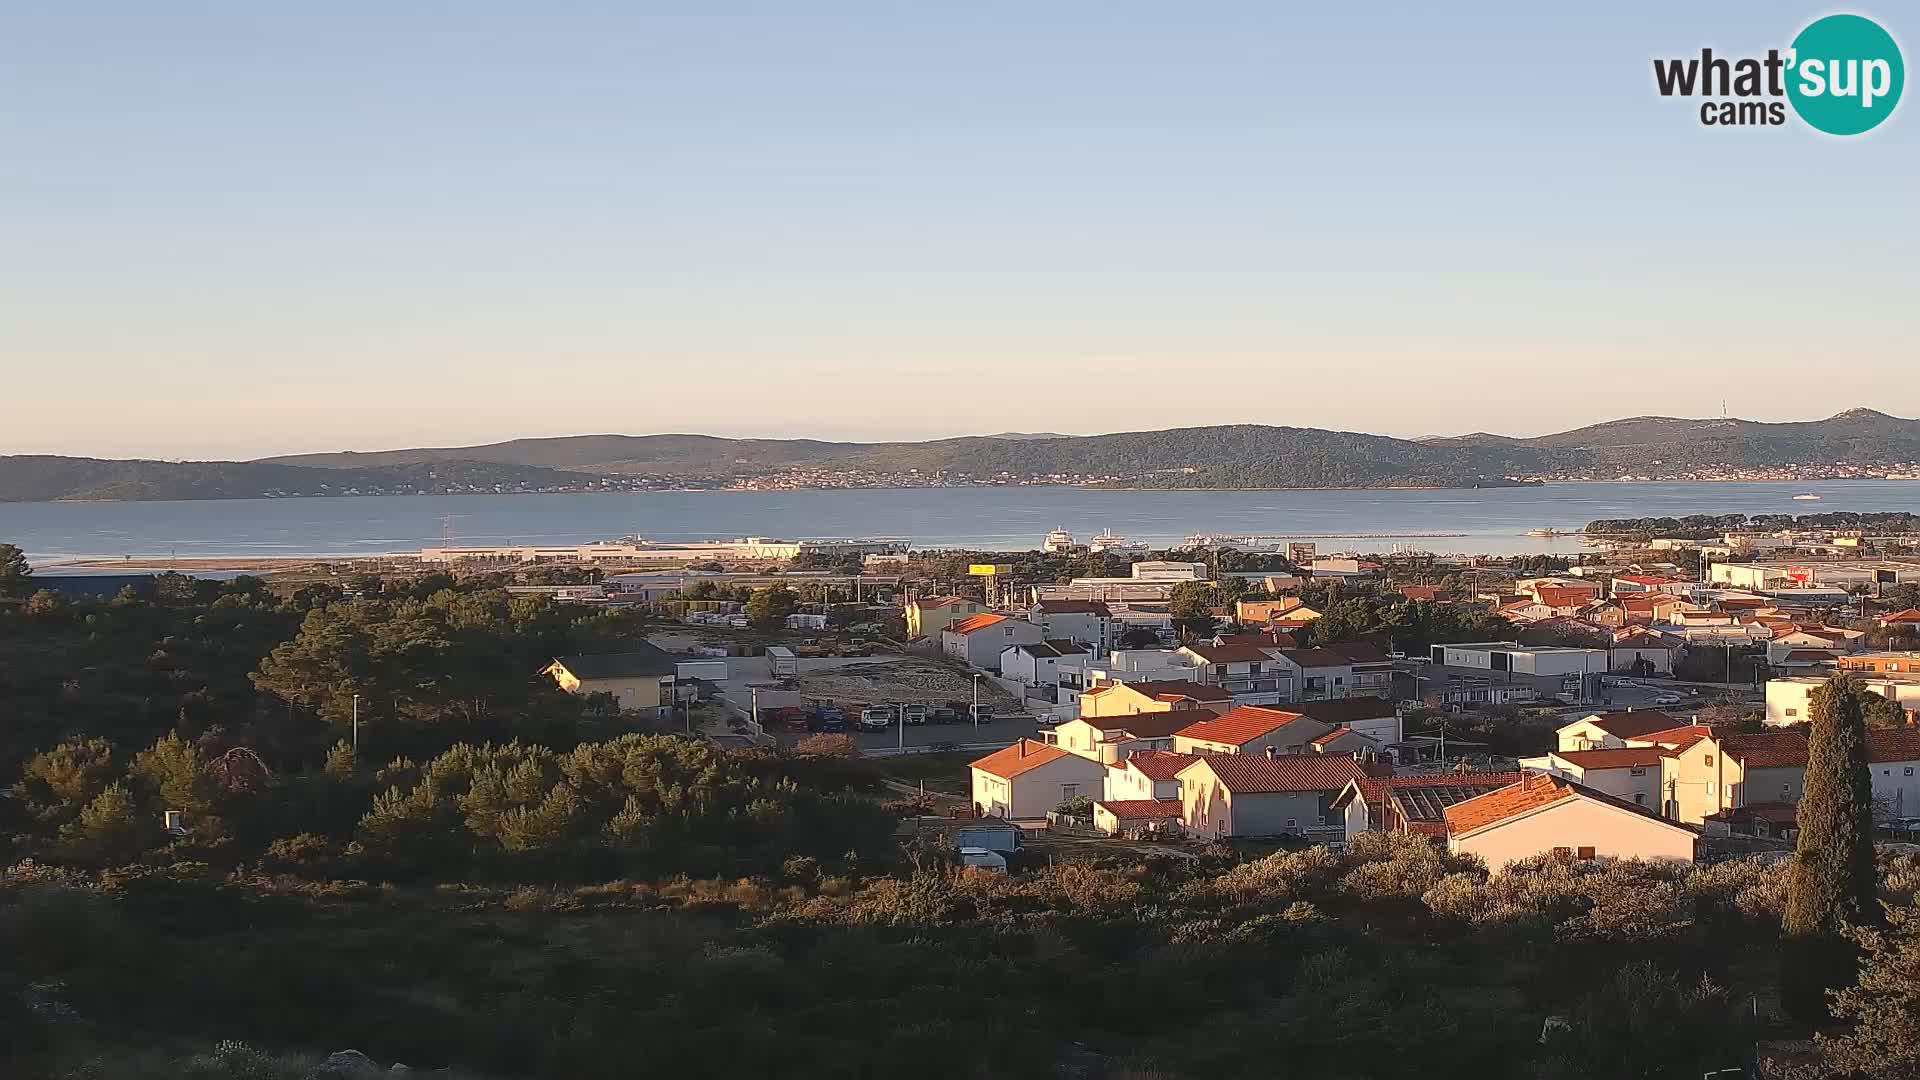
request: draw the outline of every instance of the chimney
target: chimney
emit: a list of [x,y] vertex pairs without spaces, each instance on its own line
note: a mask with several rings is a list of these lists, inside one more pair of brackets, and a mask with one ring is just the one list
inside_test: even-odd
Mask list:
[[1028,740],[1023,737],[1019,739],[1019,756],[1023,757],[1027,756],[1028,748]]
[[1277,758],[1277,748],[1273,745],[1269,744],[1265,749],[1265,755],[1269,760],[1273,760]]

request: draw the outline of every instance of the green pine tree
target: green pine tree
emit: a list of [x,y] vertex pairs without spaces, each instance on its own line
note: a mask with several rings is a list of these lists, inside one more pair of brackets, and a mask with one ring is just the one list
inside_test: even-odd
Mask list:
[[1882,915],[1877,897],[1873,842],[1872,787],[1867,757],[1866,720],[1869,690],[1848,676],[1832,678],[1813,695],[1804,794],[1798,810],[1799,839],[1782,927],[1788,943],[1783,962],[1783,1003],[1797,1016],[1811,1023],[1826,1018],[1825,991],[1854,982],[1855,950],[1842,934],[1845,926],[1879,924]]

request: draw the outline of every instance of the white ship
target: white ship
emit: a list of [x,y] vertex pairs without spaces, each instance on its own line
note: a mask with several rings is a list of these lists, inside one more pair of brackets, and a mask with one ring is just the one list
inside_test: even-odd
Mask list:
[[1823,497],[1818,494],[1804,493],[1792,496],[1793,501],[1821,501]]
[[1108,528],[1089,540],[1087,547],[1091,553],[1111,552],[1116,554],[1145,553],[1148,549],[1146,544],[1132,542]]
[[1063,528],[1056,528],[1045,535],[1041,550],[1046,553],[1065,553],[1070,551],[1075,545],[1073,534]]

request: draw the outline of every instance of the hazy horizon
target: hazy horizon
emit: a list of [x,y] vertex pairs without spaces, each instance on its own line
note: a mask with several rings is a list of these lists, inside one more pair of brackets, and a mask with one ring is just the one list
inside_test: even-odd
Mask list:
[[[1801,126],[1713,129],[1653,88],[1650,57],[1765,53],[1828,8],[1715,3],[1582,9],[1387,5],[1324,11],[1232,2],[1198,12],[1135,0],[931,8],[878,3],[526,6],[482,0],[268,9],[234,0],[161,7],[121,2],[0,9],[0,358],[0,452],[199,460],[467,444],[604,431],[883,441],[1011,431],[1088,433],[1255,422],[1424,437],[1484,431],[1526,437],[1639,414],[1810,421],[1862,404],[1911,416],[1919,159],[1910,104],[1869,136],[1835,140]],[[1898,11],[1887,27],[1908,42],[1920,35]]]

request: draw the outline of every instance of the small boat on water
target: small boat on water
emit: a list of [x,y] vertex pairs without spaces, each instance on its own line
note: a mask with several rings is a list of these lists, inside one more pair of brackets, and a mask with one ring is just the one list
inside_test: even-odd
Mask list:
[[1823,496],[1811,493],[1803,493],[1792,496],[1793,501],[1821,501]]
[[1056,528],[1045,535],[1041,550],[1046,553],[1064,553],[1069,551],[1074,547],[1075,542],[1073,534],[1063,528]]
[[1568,534],[1564,531],[1552,528],[1539,528],[1526,531],[1526,536],[1537,537],[1555,537]]

